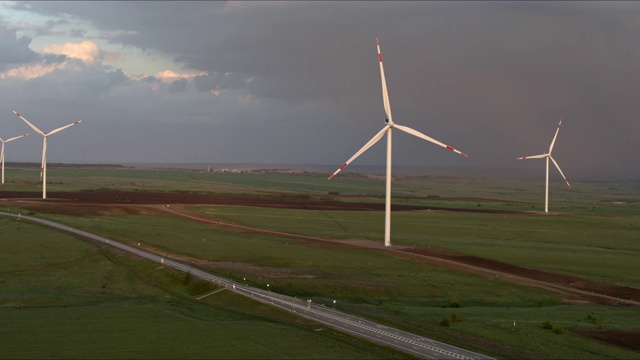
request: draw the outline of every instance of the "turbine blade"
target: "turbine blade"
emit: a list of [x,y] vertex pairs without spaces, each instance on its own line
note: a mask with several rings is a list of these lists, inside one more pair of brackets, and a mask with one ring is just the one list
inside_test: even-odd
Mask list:
[[568,180],[563,173],[558,164],[552,156],[549,156],[552,161],[562,176],[566,183],[569,187],[570,189],[571,187],[571,186]]
[[518,160],[534,159],[537,158],[545,158],[549,156],[548,154],[542,154],[540,155],[526,156],[515,158]]
[[557,128],[557,130],[555,134],[549,149],[549,153],[550,155],[552,151],[557,137],[560,129],[560,127],[562,123],[562,118],[561,118]]
[[418,131],[408,127],[396,124],[395,123],[393,127],[398,129],[407,133],[423,139],[440,146],[459,154],[465,157],[468,157],[468,155],[452,147],[445,144],[426,135]]
[[370,140],[356,153],[348,160],[337,170],[327,179],[330,180],[360,155],[372,146],[383,137],[386,132],[390,127],[387,125],[378,133]]
[[385,112],[387,116],[388,122],[392,124],[393,123],[388,94],[386,82],[383,65],[382,57],[380,49],[380,46],[378,38],[376,38],[376,43],[381,75],[381,81],[382,85],[383,101]]
[[12,110],[13,113],[20,118],[30,126],[33,130],[42,135],[45,136],[45,133],[43,132],[32,124],[26,119],[21,115],[14,110]]
[[22,134],[22,135],[14,137],[4,141],[5,142],[10,142],[10,141],[18,139],[29,135],[30,134]]
[[52,135],[56,133],[72,126],[80,123],[84,121],[82,120],[80,120],[62,127],[58,128],[54,130],[53,130],[47,134],[47,136]]

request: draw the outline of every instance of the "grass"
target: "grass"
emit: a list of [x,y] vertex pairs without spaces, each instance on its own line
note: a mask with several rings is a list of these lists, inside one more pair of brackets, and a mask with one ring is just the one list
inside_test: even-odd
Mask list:
[[302,358],[325,358],[328,353],[334,358],[397,358],[403,355],[349,337],[229,292],[222,292],[198,302],[193,299],[195,295],[212,289],[212,284],[194,280],[184,285],[185,275],[127,256],[120,256],[89,244],[72,236],[29,223],[0,217],[0,310],[2,320],[0,358]]
[[235,314],[229,311],[223,313],[210,311],[212,306],[173,304],[160,301],[156,302],[123,301],[97,304],[92,306],[55,308],[47,307],[28,309],[2,309],[3,325],[3,345],[0,358],[168,358],[210,358],[227,359],[300,358],[319,359],[326,358],[327,352],[333,358],[386,358],[399,356],[334,333],[327,335],[327,329],[315,331],[312,324],[290,325],[282,321],[276,322],[253,316]]
[[[639,330],[640,313],[636,308],[567,304],[556,294],[392,257],[377,252],[344,248],[325,248],[274,236],[224,231],[218,228],[162,216],[121,216],[77,217],[47,214],[35,214],[131,243],[139,242],[158,249],[210,260],[213,272],[265,288],[267,282],[272,290],[310,299],[317,304],[325,304],[352,313],[503,358],[638,358],[640,353],[587,339],[572,331],[582,329]],[[639,249],[637,232],[640,225],[640,189],[636,183],[604,183],[572,182],[573,191],[552,182],[550,191],[551,211],[564,212],[563,216],[509,216],[490,214],[441,212],[393,212],[392,243],[398,244],[440,247],[513,264],[637,288],[640,283],[634,271]],[[274,197],[273,192],[285,191],[291,196],[319,194],[366,194],[368,198],[335,198],[330,201],[356,201],[383,202],[384,183],[360,177],[340,178],[327,182],[325,177],[282,174],[213,174],[174,170],[120,169],[58,169],[47,190],[99,191],[105,189],[175,191],[255,194]],[[110,309],[114,314],[142,298],[145,306],[164,306],[159,328],[166,322],[178,321],[175,312],[182,314],[192,312],[193,301],[184,302],[185,293],[192,297],[197,291],[183,285],[184,275],[157,275],[131,259],[125,267],[132,278],[113,275],[114,284],[124,282],[118,289],[133,289],[133,294],[119,298],[109,284],[103,289],[105,274],[89,288],[72,284],[90,268],[105,266],[99,259],[104,252],[88,246],[64,262],[70,271],[60,285],[46,287],[62,277],[34,273],[15,281],[9,291],[0,282],[0,297],[11,295],[10,304],[37,304],[38,297],[54,304],[70,303],[72,308],[81,306]],[[394,181],[394,203],[455,208],[531,211],[543,210],[544,183],[539,180],[420,177]],[[196,208],[200,212],[242,224],[309,235],[382,241],[382,212],[315,211],[218,206]],[[252,314],[234,294],[222,292],[206,302],[220,311],[255,316],[263,321],[299,324],[301,320],[273,315],[266,306]],[[66,255],[52,250],[31,256],[65,260]],[[18,181],[1,188],[7,191],[19,190],[21,186],[41,188]],[[540,327],[546,321],[562,331],[558,333]],[[349,339],[334,333],[330,339],[351,344]],[[458,319],[449,323],[449,327],[439,326],[444,317]],[[7,224],[0,221],[0,239],[4,239]],[[37,170],[26,170],[24,176],[37,178]],[[355,357],[387,357],[378,353]],[[17,305],[0,309],[19,312]],[[308,331],[314,325],[306,324],[301,331]],[[596,323],[588,316],[597,313]],[[30,326],[37,327],[37,315]],[[24,289],[31,279],[35,285]],[[139,290],[135,279],[142,280]]]
[[[536,269],[566,274],[623,286],[640,287],[640,280],[631,270],[640,255],[640,243],[637,235],[640,228],[640,216],[629,216],[621,218],[582,215],[566,216],[513,216],[471,213],[429,212],[397,212],[392,215],[392,240],[394,244],[441,247],[468,254]],[[378,212],[357,212],[317,211],[218,206],[206,207],[193,207],[199,212],[229,221],[257,228],[265,228],[301,234],[339,238],[372,239],[382,241],[383,227],[383,214]]]
[[[257,234],[229,233],[214,227],[170,217],[145,215],[131,216],[72,217],[56,215],[42,216],[133,244],[140,242],[160,250],[215,261],[215,268],[238,280],[244,278],[259,285],[265,286],[264,278],[271,281],[271,288],[275,289],[281,284],[295,284],[299,294],[337,296],[345,299],[345,293],[354,292],[350,289],[354,282],[360,285],[353,298],[376,303],[378,298],[386,298],[390,294],[399,299],[414,299],[416,303],[433,306],[449,304],[447,299],[464,296],[455,289],[447,289],[446,285],[453,282],[476,288],[477,297],[465,297],[468,304],[500,304],[500,297],[507,298],[514,295],[510,286],[503,287],[501,282],[487,281],[480,277],[473,277],[419,263],[393,258],[383,254],[352,249],[340,249],[298,245],[287,239]],[[530,291],[522,294],[513,304],[517,303],[530,306],[540,303],[557,301],[556,296]],[[492,294],[485,294],[479,290],[487,287],[492,288]],[[428,289],[423,286],[428,280],[435,283]],[[236,269],[238,264],[253,265],[243,269]]]
[[[317,177],[282,174],[220,173],[208,173],[194,170],[125,168],[112,169],[96,168],[64,168],[48,167],[47,172],[48,181],[47,192],[60,191],[92,191],[108,189],[114,189],[126,191],[164,191],[199,192],[265,194],[273,191],[321,193],[327,191],[321,186],[327,182],[324,177]],[[2,191],[41,191],[41,186],[37,181],[39,177],[39,169],[23,168],[10,170],[11,176],[7,175],[7,179]]]
[[[509,284],[495,279],[488,279],[411,261],[393,258],[380,253],[344,248],[326,248],[293,243],[288,239],[255,234],[225,232],[215,227],[186,221],[170,217],[145,215],[131,216],[71,217],[39,214],[42,216],[105,235],[131,242],[137,241],[153,247],[213,261],[212,268],[216,273],[232,277],[239,281],[246,277],[248,283],[265,288],[268,282],[271,290],[311,299],[317,304],[332,306],[335,299],[337,309],[367,317],[442,340],[503,356],[521,358],[635,358],[639,353],[599,343],[571,333],[572,328],[597,328],[586,317],[591,312],[598,312],[602,318],[612,319],[607,328],[634,329],[640,322],[640,313],[634,308],[618,308],[602,306],[584,307],[564,304],[557,295],[542,290]],[[540,329],[539,325],[546,320],[567,328],[567,332],[561,335]],[[454,312],[463,320],[446,329],[439,326],[442,318]],[[515,330],[512,326],[514,319],[518,323]]]
[[[377,196],[371,199],[342,199],[339,201],[371,201],[382,202],[385,189],[383,180],[373,178],[341,176],[327,182],[325,174],[231,173],[208,173],[203,171],[182,169],[118,168],[83,166],[71,167],[50,165],[48,169],[48,191],[89,191],[112,190],[139,191],[165,191],[267,195],[277,192],[293,194],[314,194],[318,195],[343,194]],[[434,176],[401,177],[393,180],[393,202],[406,203],[429,204],[433,206],[481,208],[511,210],[544,211],[544,180],[537,178],[518,179],[495,176],[456,177]],[[568,190],[563,181],[550,181],[550,211],[561,211],[612,215],[633,213],[638,214],[640,203],[640,185],[637,181],[618,182],[599,182],[573,181],[573,188]],[[2,191],[42,191],[38,181],[39,171],[38,167],[13,167],[8,164],[6,172],[6,183],[1,187]],[[453,202],[446,199],[452,197],[473,198],[470,200]],[[500,200],[488,202],[481,199],[495,199]],[[401,199],[408,196],[415,199]]]

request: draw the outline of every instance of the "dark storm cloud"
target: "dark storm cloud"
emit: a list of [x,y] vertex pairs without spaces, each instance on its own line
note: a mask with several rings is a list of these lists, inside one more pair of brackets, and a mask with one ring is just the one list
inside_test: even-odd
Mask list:
[[0,71],[4,68],[6,64],[25,64],[39,58],[38,54],[29,48],[29,44],[31,43],[31,38],[23,36],[22,37],[18,37],[15,29],[11,29],[4,26],[2,22],[0,22]]
[[[432,166],[543,168],[534,162],[516,162],[514,157],[541,153],[547,150],[560,116],[565,119],[554,153],[567,175],[617,172],[640,176],[638,151],[640,78],[640,48],[636,38],[640,31],[640,3],[628,2],[334,2],[16,2],[14,7],[50,15],[70,15],[92,22],[110,41],[168,54],[194,70],[209,73],[174,85],[161,84],[158,79],[147,79],[149,85],[155,81],[161,91],[155,95],[143,85],[120,87],[108,93],[107,71],[95,73],[81,84],[103,90],[81,94],[80,85],[67,84],[81,96],[108,94],[113,105],[131,109],[135,102],[146,105],[134,112],[139,121],[158,122],[179,108],[190,111],[179,121],[222,124],[211,137],[211,143],[225,143],[232,137],[233,156],[218,157],[211,161],[315,162],[340,165],[383,126],[380,79],[374,39],[380,37],[394,119],[471,154],[464,160],[402,133],[395,137],[394,156],[396,164]],[[384,146],[376,146],[357,160],[360,164],[384,163]],[[13,35],[11,46],[29,56],[28,47]],[[204,97],[211,91],[223,91],[207,101]],[[214,157],[222,151],[208,152],[204,156]]]
[[193,79],[194,84],[199,91],[224,90],[237,90],[246,87],[246,81],[245,77],[230,73],[226,74],[223,74],[215,72],[217,73],[197,76]]
[[0,20],[0,72],[13,67],[40,62],[44,64],[53,64],[65,61],[67,57],[63,55],[45,54],[41,54],[31,50],[29,46],[32,40],[30,37],[24,36],[17,37],[17,30],[6,27]]
[[[46,35],[51,35],[58,34],[58,32],[52,30],[56,27],[56,26],[69,23],[68,22],[67,20],[62,19],[60,20],[52,20],[46,21],[44,25],[36,27],[31,29],[35,34],[39,36]],[[28,29],[24,29],[23,27],[23,30],[30,30]]]
[[97,65],[86,64],[79,60],[72,59],[65,68],[44,75],[27,81],[23,87],[31,96],[45,98],[50,96],[49,94],[56,93],[55,99],[63,102],[68,101],[78,102],[87,101],[93,101],[105,96],[119,86],[124,86],[129,80],[120,70],[112,71],[107,71],[104,67]]
[[72,29],[68,32],[70,36],[75,37],[82,38],[86,36],[86,32],[82,29]]

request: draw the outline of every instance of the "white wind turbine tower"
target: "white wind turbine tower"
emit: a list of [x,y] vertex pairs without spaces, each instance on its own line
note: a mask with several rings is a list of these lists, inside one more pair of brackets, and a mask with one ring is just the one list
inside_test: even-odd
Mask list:
[[43,187],[42,198],[46,200],[46,160],[47,140],[48,136],[50,136],[67,128],[82,122],[84,120],[80,120],[53,130],[48,133],[43,132],[14,110],[11,111],[23,120],[28,125],[35,131],[43,136],[43,149],[42,156],[41,171],[40,176],[42,181]]
[[570,189],[571,186],[568,180],[563,173],[558,164],[552,156],[551,154],[562,123],[562,117],[559,123],[557,129],[550,146],[548,153],[540,154],[542,155],[526,156],[517,158],[517,160],[521,160],[541,158],[546,158],[546,176],[545,199],[545,213],[548,213],[548,206],[549,184],[549,160],[552,161]]
[[1,183],[4,184],[4,178],[5,150],[5,143],[27,136],[28,136],[28,134],[25,134],[18,136],[5,140],[4,140],[0,137],[0,142],[2,142],[2,146],[0,154],[0,160],[2,168],[2,170]]
[[433,143],[455,152],[465,157],[469,156],[464,153],[415,130],[408,127],[399,125],[394,123],[392,117],[388,95],[379,42],[376,37],[376,42],[381,75],[383,102],[387,118],[385,127],[368,142],[327,179],[330,180],[354,160],[377,142],[386,134],[387,138],[386,176],[385,220],[385,246],[391,246],[390,237],[390,223],[391,201],[391,175],[392,153],[392,129],[395,128],[402,131]]

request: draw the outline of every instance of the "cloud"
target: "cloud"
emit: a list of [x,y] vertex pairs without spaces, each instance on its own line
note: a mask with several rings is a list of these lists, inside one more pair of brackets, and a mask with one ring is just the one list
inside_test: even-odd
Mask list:
[[[43,55],[29,50],[30,38],[17,36],[13,28],[0,31],[0,71],[28,74],[29,81],[13,88],[46,97],[52,106],[58,99],[78,102],[78,109],[105,112],[103,121],[117,123],[111,116],[166,126],[167,134],[188,128],[206,132],[204,124],[217,124],[210,138],[201,136],[215,151],[204,153],[213,160],[253,161],[341,163],[382,127],[384,118],[375,37],[380,38],[394,119],[471,154],[469,159],[457,159],[431,145],[400,134],[394,148],[395,163],[401,165],[528,168],[531,164],[512,163],[515,157],[546,148],[560,117],[566,118],[555,151],[567,176],[603,169],[640,173],[637,148],[640,123],[635,120],[640,92],[640,49],[636,44],[640,26],[640,4],[629,2],[425,2],[405,1],[342,2],[94,2],[81,7],[71,2],[16,2],[12,7],[70,21],[75,48],[53,51],[58,57],[44,64]],[[161,66],[141,77],[129,76],[114,64],[106,66],[106,52],[81,47],[79,40],[138,49],[147,54],[161,54],[176,66]],[[361,164],[384,163],[384,146],[377,146],[357,160]],[[172,152],[177,159],[184,150],[184,160],[208,145],[192,143]],[[127,61],[126,53],[110,53],[121,64]],[[604,150],[593,151],[593,144],[607,144]],[[90,23],[93,29],[80,29],[79,23]],[[61,27],[51,26],[50,33],[60,33]],[[161,151],[144,150],[150,158]]]
[[4,79],[12,77],[22,78],[28,80],[39,77],[52,72],[56,70],[62,69],[67,65],[64,63],[59,63],[57,64],[36,64],[21,66],[0,73],[0,79]]
[[79,43],[68,42],[63,44],[50,44],[44,47],[42,54],[34,52],[30,58],[32,61],[26,65],[17,66],[0,73],[0,79],[5,79],[11,77],[16,77],[28,80],[40,77],[55,71],[62,70],[70,70],[74,69],[73,58],[85,63],[95,63],[101,59],[101,52],[96,43],[89,41],[84,41]]
[[63,67],[67,56],[61,56],[37,53],[30,48],[31,38],[24,36],[18,37],[15,29],[9,28],[0,23],[0,79],[5,79],[11,77],[16,77],[24,79],[31,79]]
[[18,37],[16,29],[11,29],[5,26],[0,21],[0,70],[14,64],[24,64],[33,61],[38,58],[38,54],[29,48],[29,44],[31,43],[31,38],[24,36]]
[[43,53],[52,54],[58,54],[65,55],[71,58],[79,59],[87,63],[92,63],[98,60],[100,56],[100,51],[97,44],[91,41],[82,41],[84,42],[76,43],[69,42],[62,44],[52,44],[46,45],[43,49]]
[[155,75],[156,78],[160,79],[160,81],[166,84],[174,82],[178,80],[191,80],[197,77],[202,76],[206,76],[206,73],[202,72],[196,74],[192,74],[180,73],[170,70],[165,70],[160,72]]

